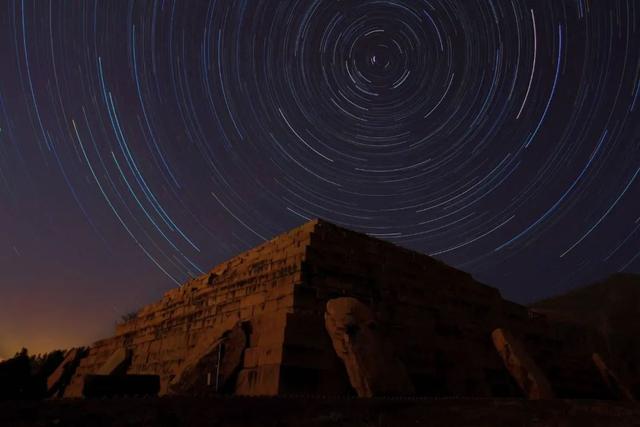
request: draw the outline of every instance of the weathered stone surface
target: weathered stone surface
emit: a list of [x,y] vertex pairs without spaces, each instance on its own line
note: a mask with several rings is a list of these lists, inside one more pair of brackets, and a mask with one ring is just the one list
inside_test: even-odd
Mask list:
[[125,348],[119,348],[111,354],[111,355],[107,360],[96,373],[98,375],[109,375],[124,374],[131,360],[131,351]]
[[173,379],[170,385],[170,393],[175,394],[201,394],[209,392],[219,393],[229,389],[229,382],[237,373],[242,361],[243,354],[247,344],[247,338],[242,324],[238,323],[231,329],[218,336],[215,340],[205,339],[201,342],[179,369],[177,376]]
[[337,355],[343,360],[352,386],[360,397],[384,396],[393,395],[412,395],[414,390],[404,367],[400,361],[395,358],[391,344],[382,336],[374,315],[371,310],[357,299],[345,297],[329,300],[326,307],[325,319],[326,329],[331,339]]
[[609,368],[603,359],[597,352],[592,355],[592,360],[602,379],[609,389],[613,398],[630,401],[636,401],[628,386]]
[[84,356],[86,349],[81,347],[79,348],[73,348],[67,352],[64,359],[52,374],[47,379],[47,396],[55,397],[64,390],[71,378],[79,363],[80,359]]
[[521,343],[517,340],[506,330],[499,328],[494,330],[491,336],[495,347],[502,359],[506,368],[518,384],[525,395],[530,399],[552,399],[554,396],[550,385],[546,377],[539,367],[526,351]]

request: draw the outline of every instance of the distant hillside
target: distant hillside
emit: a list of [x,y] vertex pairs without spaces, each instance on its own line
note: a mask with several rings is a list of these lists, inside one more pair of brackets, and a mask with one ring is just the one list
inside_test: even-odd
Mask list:
[[530,305],[533,310],[546,314],[551,317],[589,324],[608,332],[614,332],[619,329],[630,330],[640,329],[640,274],[614,274],[606,279],[591,285],[571,291],[565,294],[540,301]]

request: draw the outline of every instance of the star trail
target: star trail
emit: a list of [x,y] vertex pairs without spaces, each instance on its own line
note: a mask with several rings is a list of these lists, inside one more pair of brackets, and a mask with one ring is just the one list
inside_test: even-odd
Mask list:
[[640,3],[633,0],[471,0],[412,0],[63,1],[6,1],[0,7],[0,357],[22,344],[42,349],[50,345],[86,342],[109,330],[118,315],[159,298],[162,292],[279,233],[316,216],[434,256],[500,289],[505,297],[524,303],[571,289],[617,271],[640,272]]

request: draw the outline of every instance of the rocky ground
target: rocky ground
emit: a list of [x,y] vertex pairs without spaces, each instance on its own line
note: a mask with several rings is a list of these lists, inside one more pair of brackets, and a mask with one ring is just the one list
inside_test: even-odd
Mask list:
[[640,426],[640,404],[619,402],[554,400],[550,401],[535,401],[504,399],[346,399],[293,398],[143,398],[96,400],[53,400],[41,402],[17,401],[0,403],[0,427],[35,426],[121,427],[128,426],[222,426],[239,427],[300,426],[309,427],[332,426],[360,426],[364,427],[403,426],[528,427],[609,426],[613,427]]

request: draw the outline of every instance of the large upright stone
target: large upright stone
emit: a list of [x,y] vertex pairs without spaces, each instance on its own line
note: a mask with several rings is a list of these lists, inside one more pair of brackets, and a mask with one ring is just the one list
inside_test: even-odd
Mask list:
[[493,331],[491,335],[495,348],[501,357],[505,366],[513,378],[527,397],[532,400],[543,399],[552,399],[554,395],[550,384],[542,371],[526,351],[522,344],[507,331],[503,329],[499,328]]
[[623,400],[631,401],[635,401],[635,398],[627,385],[623,383],[619,376],[613,372],[611,368],[607,365],[603,359],[598,353],[593,353],[592,359],[603,381],[606,385],[613,397]]
[[51,397],[56,397],[64,391],[64,389],[70,380],[78,365],[80,360],[86,352],[86,348],[73,348],[67,352],[64,359],[51,375],[47,379],[47,395]]
[[125,348],[119,348],[111,354],[111,355],[107,360],[100,368],[95,374],[101,375],[105,375],[124,374],[130,362],[131,358],[131,351]]
[[385,340],[380,331],[374,315],[368,307],[354,298],[344,297],[327,301],[325,317],[325,325],[336,353],[343,361],[352,386],[360,397],[366,397],[392,395],[410,395],[414,393],[414,389],[404,366],[394,355],[392,346],[389,341]]
[[203,339],[199,344],[197,350],[192,352],[189,358],[183,362],[176,377],[170,382],[170,393],[175,394],[200,394],[210,392],[218,393],[223,392],[229,381],[237,373],[243,357],[243,353],[247,345],[247,338],[241,323],[237,323],[234,327],[215,337],[211,336]]

